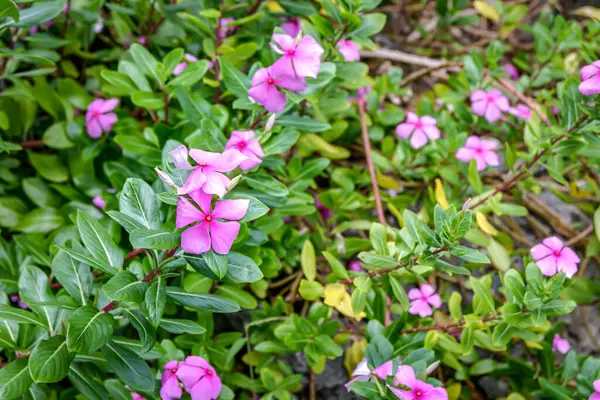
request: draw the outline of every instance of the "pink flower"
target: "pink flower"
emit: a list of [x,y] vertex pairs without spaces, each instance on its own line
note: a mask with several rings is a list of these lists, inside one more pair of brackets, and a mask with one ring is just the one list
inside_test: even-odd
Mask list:
[[183,145],[180,145],[173,150],[168,153],[173,157],[174,163],[177,169],[182,170],[190,170],[195,168],[189,163],[187,148]]
[[532,257],[542,272],[543,275],[552,276],[559,272],[564,272],[566,276],[570,278],[577,272],[580,259],[573,250],[565,246],[561,240],[553,236],[543,240],[541,244],[535,245],[531,250]]
[[233,131],[224,149],[236,149],[248,158],[248,159],[240,164],[240,169],[245,170],[249,170],[260,164],[264,155],[262,148],[258,140],[254,138],[255,133],[252,129],[248,131]]
[[[368,86],[360,88],[357,91],[357,97],[349,97],[348,99],[349,103],[362,103],[366,102],[366,97],[372,90],[371,86]],[[367,104],[365,104],[365,109],[367,108]]]
[[208,194],[215,194],[222,198],[226,193],[230,179],[222,173],[228,172],[233,170],[248,158],[235,149],[230,149],[226,150],[222,153],[209,152],[197,149],[190,149],[189,154],[198,164],[193,171],[188,177],[183,187],[178,189],[178,194],[186,194],[201,189]]
[[145,46],[147,43],[147,38],[145,36],[141,36],[137,38],[137,42],[142,45]]
[[579,86],[579,91],[583,94],[587,96],[596,94],[600,93],[600,59],[588,65],[583,67],[580,72],[582,81],[583,81]]
[[396,134],[403,139],[406,139],[410,137],[410,144],[414,149],[418,149],[424,146],[429,140],[434,141],[440,138],[440,132],[436,125],[436,119],[426,115],[419,118],[414,112],[408,112],[407,117],[405,122],[400,124],[396,127]]
[[593,381],[593,384],[595,392],[591,394],[588,400],[600,400],[600,379]]
[[336,43],[336,48],[342,55],[345,61],[349,62],[356,61],[360,60],[359,46],[355,43],[351,41],[347,40],[341,40]]
[[383,380],[384,380],[389,376],[393,375],[393,371],[392,370],[393,366],[393,362],[394,361],[390,360],[383,364],[373,369],[372,372],[374,374],[379,378]]
[[162,377],[161,381],[162,385],[160,392],[160,396],[162,400],[180,399],[182,395],[182,391],[176,374],[183,363],[178,363],[178,361],[172,360],[165,364],[163,370]]
[[12,302],[16,302],[19,307],[23,309],[29,309],[29,307],[26,303],[22,301],[18,295],[11,295],[10,299]]
[[131,392],[131,396],[133,400],[146,400],[143,396],[135,392]]
[[187,392],[190,393],[192,400],[210,400],[217,399],[221,391],[222,387],[221,381],[213,367],[203,358],[196,356],[189,356],[180,366],[177,372],[177,376],[182,383]]
[[353,271],[357,271],[358,272],[363,270],[361,266],[360,261],[356,260],[352,260],[348,265],[348,269]]
[[486,166],[499,166],[499,160],[497,155],[494,150],[497,145],[495,141],[482,139],[476,136],[471,136],[467,138],[465,146],[459,149],[456,153],[456,158],[461,161],[465,162],[469,162],[473,159],[476,159],[477,170],[480,171],[486,168]]
[[274,68],[285,72],[286,75],[292,76],[309,77],[316,78],[319,71],[321,62],[320,58],[324,51],[320,44],[312,36],[304,36],[298,43],[294,37],[283,34],[274,34],[272,38],[273,42],[271,46],[274,50],[283,56],[276,61],[273,65]]
[[416,288],[411,289],[408,294],[409,299],[411,299],[409,313],[412,314],[417,314],[423,317],[429,316],[433,314],[431,306],[438,308],[441,306],[441,299],[438,294],[434,294],[435,292],[434,288],[427,284],[423,284],[420,289]]
[[97,99],[89,104],[86,115],[86,126],[89,136],[95,139],[99,138],[103,132],[111,131],[114,124],[117,120],[117,115],[111,111],[115,109],[119,103],[118,99],[107,99],[109,100]]
[[508,100],[499,90],[493,89],[486,91],[479,89],[471,93],[470,98],[472,105],[472,111],[479,116],[484,116],[490,122],[494,122],[500,118],[502,112],[506,112],[509,108],[509,104]]
[[568,341],[557,334],[555,334],[552,344],[552,349],[553,351],[557,351],[562,354],[566,354],[570,351],[571,347],[571,346]]
[[511,64],[512,63],[508,63],[504,65],[504,71],[510,78],[514,80],[518,80],[519,78],[519,72],[515,65]]
[[282,71],[281,67],[274,64],[271,67],[259,69],[254,75],[252,79],[252,87],[248,92],[250,100],[264,106],[267,111],[272,112],[281,112],[284,108],[286,104],[286,97],[284,93],[280,92],[277,88],[278,87],[298,92],[305,90],[307,86],[304,79],[292,76]]
[[344,385],[349,392],[350,388],[350,384],[356,381],[366,381],[370,380],[372,374],[375,374],[379,379],[385,380],[388,376],[393,375],[393,361],[388,361],[380,366],[370,370],[367,364],[367,360],[365,357],[356,367],[352,374],[353,379],[352,379]]
[[560,109],[556,106],[554,104],[551,108],[551,110],[552,114],[556,116],[557,115],[560,113]]
[[293,17],[285,17],[286,22],[281,25],[280,28],[282,28],[288,35],[292,37],[296,37],[300,31],[301,29],[301,21],[299,18]]
[[508,112],[513,115],[517,117],[520,120],[530,120],[532,115],[531,110],[525,105],[523,104],[519,104],[515,107],[513,107],[509,108]]
[[212,248],[217,254],[227,254],[239,232],[240,225],[237,221],[243,218],[247,212],[249,203],[247,199],[217,201],[211,212],[211,204],[212,196],[199,190],[188,194],[200,208],[200,210],[186,198],[180,197],[178,202],[176,220],[176,228],[183,228],[195,222],[201,222],[183,231],[181,241],[181,246],[185,252],[193,254],[201,254],[207,252]]
[[314,197],[315,206],[320,215],[323,220],[323,221],[327,221],[332,215],[331,210],[321,203],[316,195]]
[[231,27],[227,25],[234,21],[234,18],[222,18],[220,21],[218,31],[218,35],[220,39],[224,39],[226,38],[228,33],[230,32],[234,32],[235,31],[235,27]]
[[98,208],[102,210],[104,210],[106,203],[99,194],[92,199],[92,203]]
[[185,61],[184,61],[180,63],[174,68],[173,73],[176,76],[182,73],[188,65],[188,64],[193,63],[198,61],[198,59],[194,56],[192,54],[186,53],[184,56]]
[[447,400],[448,396],[447,391],[442,387],[435,387],[432,385],[416,379],[414,371],[412,367],[406,365],[402,365],[398,369],[395,375],[394,382],[395,385],[402,385],[411,389],[409,390],[400,389],[388,386],[397,398],[403,400]]

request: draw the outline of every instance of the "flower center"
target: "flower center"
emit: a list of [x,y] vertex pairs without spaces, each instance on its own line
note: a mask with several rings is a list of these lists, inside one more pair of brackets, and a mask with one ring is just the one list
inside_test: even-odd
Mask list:
[[424,126],[423,125],[421,121],[417,121],[419,122],[416,122],[415,127],[416,129],[420,129]]
[[95,110],[97,111],[93,111],[93,118],[97,118],[101,116],[102,114],[102,112]]
[[243,141],[238,143],[238,148],[241,150],[243,150],[245,147],[246,149],[247,143]]
[[295,54],[295,49],[290,49],[286,51],[286,54],[291,57],[293,57]]
[[212,371],[210,369],[206,369],[206,375],[210,376],[212,375]]
[[211,222],[213,219],[213,217],[209,214],[205,216],[205,221],[207,222]]
[[495,98],[491,96],[488,96],[487,98],[487,102],[489,103],[493,103],[495,102]]
[[481,148],[477,148],[476,147],[475,152],[480,154],[483,153],[483,149]]
[[171,373],[174,374],[177,372],[177,368],[173,368],[172,370],[171,368]]
[[415,392],[415,396],[417,397],[421,397],[423,393],[422,392],[421,390],[416,390]]
[[429,301],[428,300],[427,296],[423,295],[422,295],[420,299],[421,301],[425,302]]
[[269,77],[268,79],[267,77],[266,83],[269,85],[273,85],[275,84],[275,80],[271,77]]
[[555,257],[559,257],[560,256],[560,252],[558,251],[554,251],[553,254]]

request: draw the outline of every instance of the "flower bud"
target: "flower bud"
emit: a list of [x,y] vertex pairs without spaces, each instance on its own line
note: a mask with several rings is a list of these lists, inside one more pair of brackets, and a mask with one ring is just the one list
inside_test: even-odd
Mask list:
[[270,131],[274,125],[276,118],[276,114],[274,113],[272,113],[269,117],[267,121],[265,126],[264,131],[266,133]]
[[155,171],[159,177],[168,187],[175,188],[177,187],[171,178],[164,172],[158,168],[156,166]]
[[226,187],[227,192],[228,191],[231,191],[239,183],[243,176],[244,175],[238,175],[231,180]]
[[438,366],[440,363],[439,359],[438,361],[437,361],[433,363],[428,367],[426,369],[424,373],[424,375],[428,375],[432,373]]

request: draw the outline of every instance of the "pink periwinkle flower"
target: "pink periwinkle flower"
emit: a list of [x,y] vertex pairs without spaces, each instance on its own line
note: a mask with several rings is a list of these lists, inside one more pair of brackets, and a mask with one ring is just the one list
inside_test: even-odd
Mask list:
[[198,61],[198,59],[194,56],[192,54],[186,53],[184,56],[185,61],[184,61],[180,63],[174,68],[173,73],[176,76],[182,73],[188,65],[188,64],[193,63]]
[[133,400],[146,400],[143,396],[135,392],[131,392],[131,396]]
[[102,210],[104,210],[106,203],[99,194],[92,199],[92,203],[98,208]]
[[403,365],[398,368],[398,369],[395,375],[394,382],[395,385],[402,385],[411,389],[409,390],[395,388],[389,385],[387,385],[397,398],[403,400],[448,400],[448,392],[442,387],[435,387],[432,385],[416,379],[414,370],[411,366]]
[[576,253],[570,247],[565,247],[563,242],[556,237],[552,236],[543,240],[541,244],[535,245],[531,250],[531,255],[544,276],[552,276],[562,271],[566,276],[570,278],[575,275],[578,269],[578,264],[580,260]]
[[360,261],[357,260],[353,260],[348,264],[348,268],[349,270],[359,272],[363,270],[361,265]]
[[342,55],[345,61],[349,62],[356,61],[360,60],[359,46],[355,43],[349,40],[341,40],[336,43],[336,48]]
[[300,18],[292,17],[285,17],[283,18],[287,21],[281,25],[280,28],[284,30],[287,34],[288,35],[292,37],[296,37],[300,31],[301,29],[301,22]]
[[220,21],[218,31],[218,35],[220,39],[224,39],[226,38],[228,33],[231,32],[233,33],[235,31],[235,27],[231,26],[233,27],[227,26],[231,23],[234,22],[234,18],[222,18]]
[[26,303],[22,301],[18,295],[13,295],[9,298],[12,302],[16,302],[19,307],[23,309],[29,309],[29,307]]
[[357,91],[357,97],[348,97],[348,101],[353,104],[356,103],[364,103],[365,109],[367,108],[366,99],[367,96],[372,90],[371,86],[367,86],[365,87],[359,88]]
[[[222,173],[231,171],[238,167],[241,163],[247,160],[247,157],[235,149],[230,149],[226,150],[222,153],[209,152],[197,149],[191,149],[188,154],[195,160],[198,165],[194,167],[193,171],[188,177],[184,185],[178,189],[178,194],[186,194],[201,189],[208,194],[215,194],[222,198],[226,193],[230,179]],[[181,158],[179,166],[185,167],[179,169],[189,169]],[[178,153],[178,157],[183,156]],[[178,148],[181,153],[182,149]]]
[[331,210],[319,201],[318,197],[315,194],[314,198],[315,206],[320,215],[323,220],[323,221],[327,221],[330,217],[331,218],[332,214]]
[[138,43],[144,46],[147,44],[147,38],[145,36],[141,36],[136,39]]
[[241,219],[246,215],[249,205],[249,200],[245,199],[217,201],[211,212],[211,204],[212,196],[200,190],[188,194],[201,209],[199,209],[186,198],[180,197],[178,202],[176,220],[176,228],[183,228],[195,222],[201,222],[183,231],[181,239],[181,246],[185,252],[193,254],[201,254],[207,252],[212,248],[217,254],[227,254],[239,232],[240,225],[237,221]]
[[436,294],[434,288],[427,284],[423,284],[420,289],[416,288],[411,289],[408,293],[408,298],[411,300],[409,312],[411,314],[417,314],[422,317],[431,316],[433,313],[431,306],[438,308],[442,305],[440,296]]
[[294,77],[309,77],[316,78],[319,72],[321,62],[320,58],[324,51],[320,44],[312,36],[305,36],[298,41],[294,37],[284,34],[273,34],[271,46],[276,52],[283,55],[273,65],[274,69],[279,69],[287,75]]
[[476,159],[477,170],[480,171],[486,168],[486,166],[499,166],[499,160],[497,155],[494,150],[497,146],[496,141],[481,139],[476,136],[471,136],[467,138],[465,146],[459,149],[456,153],[456,158],[461,161],[465,162],[469,162],[473,159]]
[[222,383],[215,370],[205,359],[197,356],[189,356],[180,366],[177,372],[177,376],[182,383],[187,392],[190,393],[192,400],[210,400],[217,399],[222,389]]
[[396,134],[403,139],[408,139],[410,136],[410,144],[414,149],[418,149],[424,146],[429,140],[434,141],[440,138],[440,132],[436,125],[436,119],[430,116],[424,115],[426,116],[418,117],[414,112],[408,112],[406,121],[400,124],[396,128]]
[[583,94],[587,96],[596,94],[600,93],[600,60],[599,60],[583,67],[580,72],[581,78],[583,82],[579,85],[579,91]]
[[101,133],[110,131],[117,120],[117,115],[113,111],[117,106],[120,100],[112,98],[107,100],[97,99],[89,104],[86,115],[86,128],[89,136],[95,139],[99,138],[103,134]]
[[593,381],[593,384],[595,392],[591,394],[588,400],[600,400],[600,379]]
[[560,113],[560,109],[556,106],[554,104],[551,108],[551,110],[552,114],[556,116],[557,115]]
[[531,119],[532,115],[531,110],[526,105],[522,104],[519,104],[515,107],[513,107],[509,108],[508,112],[513,115],[517,117],[520,120],[525,120],[529,121]]
[[510,78],[514,80],[518,80],[519,78],[519,72],[515,65],[510,63],[508,63],[503,66],[504,70],[504,71]]
[[493,89],[486,91],[479,89],[471,93],[470,98],[472,105],[472,110],[476,115],[485,117],[487,121],[494,122],[500,118],[503,112],[509,111],[509,103],[507,98],[499,90]]
[[268,112],[280,112],[284,109],[287,100],[285,94],[278,90],[279,87],[297,92],[305,90],[307,86],[303,78],[296,77],[282,70],[282,66],[275,64],[267,68],[258,69],[252,79],[252,86],[248,92],[250,100],[263,106]]
[[255,137],[255,133],[252,129],[247,131],[233,131],[224,149],[235,149],[237,150],[248,158],[247,160],[242,162],[239,167],[243,170],[249,170],[260,164],[264,155],[262,148],[259,142]]
[[570,351],[571,347],[571,346],[568,341],[557,334],[555,334],[552,344],[552,349],[553,351],[557,351],[562,354],[566,354]]
[[182,394],[182,390],[179,384],[179,381],[177,377],[177,373],[182,364],[175,360],[172,360],[165,364],[163,370],[162,377],[161,381],[162,385],[160,392],[160,396],[162,400],[166,400],[177,399],[181,398]]
[[393,367],[393,361],[388,361],[372,370],[369,369],[367,359],[363,358],[357,365],[355,369],[352,374],[352,379],[344,385],[349,392],[350,388],[350,384],[357,381],[366,381],[370,380],[372,374],[376,375],[379,379],[385,380],[388,376],[393,375],[392,369]]

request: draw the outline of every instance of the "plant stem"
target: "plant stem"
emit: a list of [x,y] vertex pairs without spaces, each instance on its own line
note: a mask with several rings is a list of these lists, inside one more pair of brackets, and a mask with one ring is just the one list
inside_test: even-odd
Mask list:
[[[444,331],[456,328],[462,328],[468,323],[464,322],[455,323],[444,325],[438,325],[431,327],[422,327],[407,329],[400,332],[400,335],[402,335],[419,332],[428,331]],[[499,316],[489,316],[481,320],[482,323],[500,319],[503,317]]]

